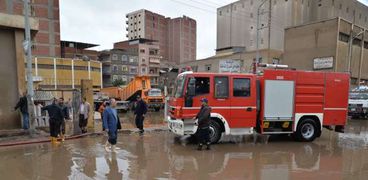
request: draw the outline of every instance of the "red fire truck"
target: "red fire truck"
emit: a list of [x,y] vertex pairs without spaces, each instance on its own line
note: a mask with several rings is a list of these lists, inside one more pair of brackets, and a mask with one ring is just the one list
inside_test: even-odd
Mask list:
[[169,100],[168,115],[167,119],[169,128],[173,133],[181,136],[195,134],[197,130],[196,123],[192,119],[200,109],[201,104],[200,99],[206,97],[209,101],[209,105],[212,107],[210,129],[210,136],[213,143],[218,142],[223,134],[228,135],[241,135],[252,134],[255,132],[263,134],[289,134],[294,136],[297,141],[311,141],[320,136],[323,128],[334,129],[338,132],[343,132],[347,117],[350,77],[348,73],[318,72],[287,70],[265,69],[262,75],[248,74],[199,73],[185,72],[178,75],[173,93]]

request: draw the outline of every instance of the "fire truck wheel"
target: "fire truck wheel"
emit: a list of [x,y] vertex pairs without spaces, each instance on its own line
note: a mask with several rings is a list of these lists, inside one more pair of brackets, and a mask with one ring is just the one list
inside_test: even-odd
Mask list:
[[298,126],[297,130],[295,136],[296,134],[296,139],[299,141],[306,142],[310,142],[314,140],[317,136],[318,132],[317,134],[318,129],[315,122],[311,119],[303,119]]
[[218,143],[219,139],[220,140],[222,132],[221,133],[221,128],[219,124],[216,121],[212,120],[211,119],[209,128],[210,132],[210,140],[212,144]]

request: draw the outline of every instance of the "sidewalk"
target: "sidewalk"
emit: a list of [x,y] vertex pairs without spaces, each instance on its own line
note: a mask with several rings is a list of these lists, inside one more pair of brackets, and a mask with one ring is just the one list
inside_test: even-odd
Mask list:
[[[33,134],[26,130],[20,129],[14,130],[0,130],[0,148],[3,147],[9,146],[22,145],[38,143],[50,142],[50,139],[48,130],[43,130],[37,129],[35,133]],[[66,140],[74,139],[92,135],[101,135],[102,131],[101,124],[96,123],[94,129],[89,129],[89,133],[81,134],[77,134],[73,135],[73,134],[66,135]],[[159,131],[164,131],[168,129],[166,124],[150,124],[148,121],[145,125],[146,132]],[[122,124],[122,130],[119,131],[119,133],[127,133],[138,132],[134,125],[130,123]]]

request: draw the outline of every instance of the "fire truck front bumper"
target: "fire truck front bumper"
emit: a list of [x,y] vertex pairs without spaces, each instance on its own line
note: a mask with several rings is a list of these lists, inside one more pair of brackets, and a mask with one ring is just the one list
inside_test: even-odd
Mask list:
[[181,136],[193,134],[197,131],[197,127],[194,123],[194,121],[188,121],[190,120],[184,121],[181,119],[174,119],[169,116],[167,119],[168,125],[169,130],[175,134]]

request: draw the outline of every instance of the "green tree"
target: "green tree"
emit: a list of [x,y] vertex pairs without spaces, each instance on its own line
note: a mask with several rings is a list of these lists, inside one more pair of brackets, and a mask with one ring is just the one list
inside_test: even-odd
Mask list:
[[121,79],[117,79],[112,82],[113,86],[117,87],[121,86],[126,85],[126,82]]

